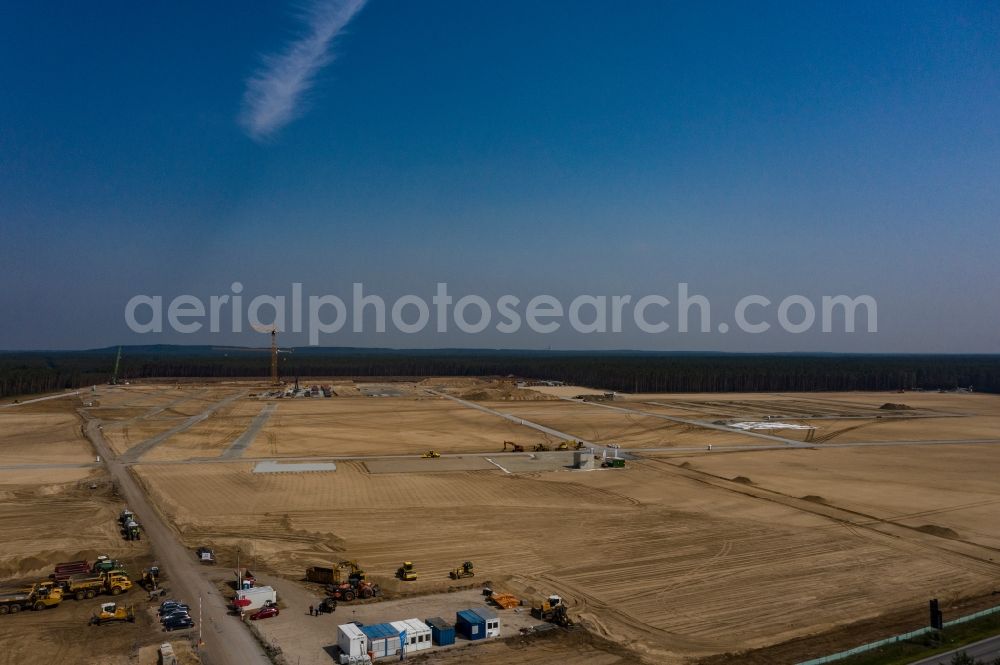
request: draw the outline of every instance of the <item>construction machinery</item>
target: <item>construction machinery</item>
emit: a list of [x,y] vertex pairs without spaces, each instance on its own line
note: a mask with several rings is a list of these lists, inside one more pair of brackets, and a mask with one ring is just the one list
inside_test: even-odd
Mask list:
[[106,555],[102,555],[97,557],[94,563],[90,568],[90,572],[96,573],[105,572],[109,572],[115,570],[124,570],[125,567],[123,562],[112,559]]
[[532,607],[531,613],[534,618],[546,621],[564,627],[568,627],[573,625],[572,619],[568,616],[567,607],[560,596],[552,595],[540,604]]
[[[307,581],[323,584],[333,584],[337,585],[347,582],[353,587],[366,580],[366,573],[355,560],[343,560],[331,567],[323,567],[315,566],[307,568],[306,577]],[[345,578],[344,574],[345,570],[349,571]]]
[[409,561],[405,561],[401,567],[396,572],[396,577],[403,581],[413,581],[417,580],[417,574],[414,568],[414,564]]
[[125,539],[129,541],[137,541],[141,540],[141,532],[140,525],[134,519],[128,521],[122,525],[122,534]]
[[332,597],[326,597],[321,601],[317,607],[317,611],[322,614],[323,613],[331,613],[335,611],[337,606],[337,600]]
[[28,587],[12,591],[0,592],[0,614],[16,613],[23,609],[32,609],[38,611],[59,605],[62,599],[62,590],[49,582],[32,584]]
[[569,443],[567,441],[563,441],[562,443],[561,441],[557,447],[557,450],[562,451],[568,450],[570,447]]
[[524,446],[510,441],[504,441],[503,453],[507,451],[508,446],[511,448],[512,452],[524,452]]
[[348,582],[344,582],[337,584],[331,584],[326,586],[326,591],[329,597],[339,600],[350,602],[358,598],[367,599],[381,595],[380,585],[365,581],[359,581],[354,584]]
[[99,610],[95,612],[90,621],[90,625],[101,625],[105,623],[120,622],[135,622],[135,616],[133,607],[110,602],[101,604]]
[[86,575],[75,575],[63,582],[64,592],[68,595],[73,595],[77,600],[90,599],[101,593],[108,593],[112,595],[118,595],[131,589],[133,585],[130,579],[119,571],[110,571],[105,573]]
[[160,571],[157,566],[153,566],[147,569],[143,569],[141,576],[138,582],[142,588],[151,593],[159,589],[159,583]]
[[429,450],[421,455],[421,458],[425,458],[432,459],[440,458],[441,456],[440,452],[433,450]]
[[203,564],[214,564],[216,563],[214,551],[212,548],[206,546],[202,546],[196,549],[196,555],[199,561]]
[[463,578],[474,577],[475,575],[473,561],[465,561],[461,567],[454,569],[449,572],[449,577],[455,580]]
[[549,446],[544,443],[538,443],[532,448],[536,452],[548,451],[550,450]]

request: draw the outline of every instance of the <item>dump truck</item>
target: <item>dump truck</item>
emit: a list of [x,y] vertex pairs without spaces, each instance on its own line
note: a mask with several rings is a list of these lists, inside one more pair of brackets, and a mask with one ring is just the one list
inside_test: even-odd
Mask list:
[[90,620],[90,625],[101,625],[106,623],[119,622],[135,622],[135,616],[133,607],[110,602],[101,604]]
[[58,587],[54,587],[50,584],[38,583],[22,589],[6,591],[0,591],[0,614],[16,613],[24,609],[30,609],[38,611],[59,605],[62,599],[62,591]]
[[[365,571],[361,569],[356,560],[344,560],[331,567],[312,566],[306,569],[306,580],[321,584],[331,584],[338,585],[346,582],[355,587],[361,582],[365,581],[366,577]],[[349,571],[345,578],[344,571]]]
[[127,576],[113,572],[100,574],[72,576],[62,584],[66,595],[72,595],[76,600],[89,599],[101,593],[108,593],[112,595],[118,595],[131,589],[133,584]]
[[455,580],[463,578],[472,577],[475,575],[473,561],[465,561],[461,567],[451,570],[449,573],[450,578]]
[[396,574],[397,578],[404,581],[415,581],[417,578],[417,574],[414,568],[414,564],[409,561],[405,561],[401,567],[397,569]]

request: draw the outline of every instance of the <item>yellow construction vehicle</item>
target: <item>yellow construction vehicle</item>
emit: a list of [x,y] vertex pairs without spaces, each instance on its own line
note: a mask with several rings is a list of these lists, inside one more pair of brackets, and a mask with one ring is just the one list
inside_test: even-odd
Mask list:
[[552,595],[539,605],[533,605],[531,614],[534,618],[547,621],[565,627],[573,626],[573,620],[568,616],[567,607],[559,596]]
[[62,601],[62,590],[49,582],[40,582],[21,589],[7,592],[0,592],[0,614],[16,613],[23,609],[32,609],[38,611],[56,606]]
[[534,451],[539,452],[546,451],[550,450],[549,446],[548,446],[544,443],[539,443],[534,446]]
[[396,577],[403,581],[415,581],[417,578],[417,574],[411,561],[405,561],[401,567],[396,571]]
[[90,621],[90,625],[100,625],[105,623],[118,622],[135,622],[135,615],[132,606],[126,606],[112,602],[101,604],[99,609],[93,616]]
[[524,452],[524,446],[510,441],[504,441],[503,453],[507,450],[508,446],[512,449],[513,452]]
[[473,561],[465,561],[460,568],[453,569],[449,573],[450,578],[455,580],[463,578],[475,576]]
[[433,459],[440,458],[441,454],[435,450],[429,450],[420,456],[423,458]]

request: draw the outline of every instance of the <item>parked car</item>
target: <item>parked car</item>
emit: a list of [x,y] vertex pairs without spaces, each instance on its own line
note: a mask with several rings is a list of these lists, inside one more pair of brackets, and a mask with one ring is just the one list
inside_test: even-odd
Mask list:
[[166,615],[164,615],[160,620],[163,625],[169,622],[174,621],[185,619],[191,619],[190,615],[186,612],[179,612]]
[[190,609],[188,605],[179,603],[166,603],[161,605],[158,610],[158,614],[163,615],[179,610],[189,611]]
[[164,628],[166,631],[170,631],[191,628],[195,625],[194,621],[189,617],[176,617],[164,622]]
[[279,611],[278,607],[272,604],[273,605],[266,605],[250,615],[250,620],[256,620],[274,617],[279,615]]

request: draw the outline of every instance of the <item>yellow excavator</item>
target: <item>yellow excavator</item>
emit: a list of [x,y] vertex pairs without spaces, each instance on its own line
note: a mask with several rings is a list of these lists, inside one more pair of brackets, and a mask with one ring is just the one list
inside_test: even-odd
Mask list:
[[509,446],[513,452],[517,453],[518,452],[524,452],[524,446],[510,441],[504,441],[503,453],[504,451],[505,453],[508,447]]
[[429,450],[421,455],[421,458],[432,459],[440,458],[441,456],[440,452],[433,450]]

